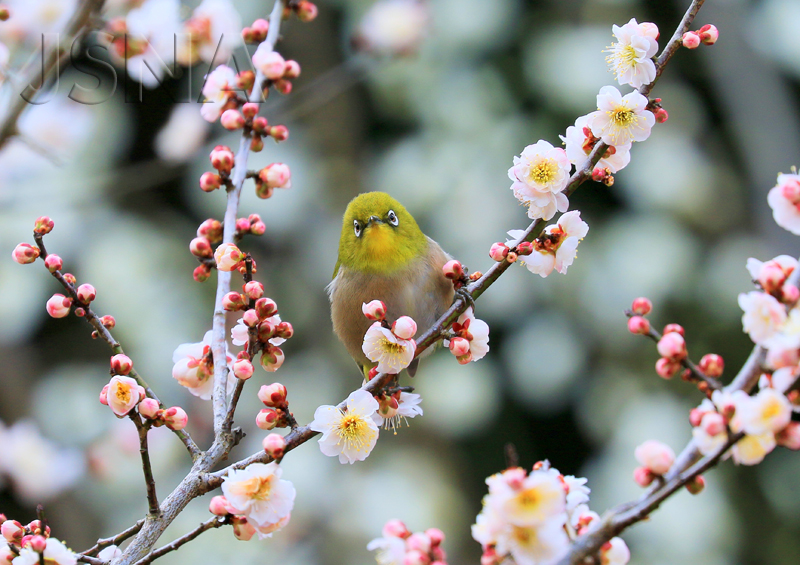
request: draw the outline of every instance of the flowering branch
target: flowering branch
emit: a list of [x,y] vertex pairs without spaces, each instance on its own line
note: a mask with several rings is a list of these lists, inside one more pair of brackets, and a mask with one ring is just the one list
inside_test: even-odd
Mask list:
[[95,557],[84,555],[78,555],[76,559],[78,562],[82,562],[87,563],[91,565],[107,565],[107,562],[102,559]]
[[147,436],[150,426],[142,420],[138,414],[132,411],[129,416],[136,426],[138,431],[143,470],[146,486],[148,505],[150,515],[158,515],[159,511],[159,506],[157,498],[156,488],[150,462]]
[[[23,78],[21,83],[26,85],[26,90],[35,90],[32,95],[24,96],[20,92],[20,96],[14,99],[0,124],[0,148],[4,146],[11,137],[18,134],[17,127],[17,122],[21,114],[28,106],[32,97],[36,97],[45,86],[46,81],[55,74],[61,72],[70,56],[71,50],[62,48],[62,44],[56,43],[43,58],[43,63],[41,67],[34,65],[29,75]],[[82,0],[76,9],[61,35],[66,43],[70,45],[90,30],[93,15],[99,14],[106,0]],[[32,85],[41,77],[42,83],[38,89],[33,89]]]
[[87,556],[94,556],[101,550],[112,545],[118,545],[139,532],[145,520],[141,519],[132,526],[116,535],[115,536],[103,539],[99,539],[94,546],[80,553],[80,555]]
[[[50,271],[52,275],[64,288],[75,304],[80,304],[87,322],[92,325],[97,335],[101,337],[111,348],[115,355],[124,355],[123,348],[110,332],[103,322],[90,307],[82,302],[74,285],[64,277],[59,268]],[[186,430],[175,430],[174,432],[184,444],[194,460],[199,456],[200,450]],[[157,401],[160,407],[165,407],[143,377],[141,377],[135,369],[131,368],[128,375],[136,380],[145,390],[147,396]],[[38,247],[40,256],[45,262],[49,256],[44,245],[43,234],[34,232],[34,239]]]
[[200,524],[198,527],[170,543],[154,551],[144,558],[135,563],[135,565],[146,565],[158,558],[170,552],[178,550],[181,546],[196,538],[207,530],[218,528],[227,523],[226,519],[215,516]]

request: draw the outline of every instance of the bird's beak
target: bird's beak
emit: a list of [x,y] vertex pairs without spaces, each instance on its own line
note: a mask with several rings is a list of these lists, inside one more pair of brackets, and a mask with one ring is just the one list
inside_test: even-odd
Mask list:
[[375,224],[382,224],[383,222],[381,218],[377,216],[373,215],[371,215],[367,223],[368,225]]

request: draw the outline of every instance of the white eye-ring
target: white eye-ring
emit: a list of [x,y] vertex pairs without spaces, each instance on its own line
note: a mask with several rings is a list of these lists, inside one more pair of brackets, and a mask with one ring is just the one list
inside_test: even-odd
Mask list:
[[362,232],[362,227],[358,220],[354,220],[354,232],[356,236],[356,237],[360,237]]
[[389,210],[387,217],[389,223],[394,226],[398,226],[399,222],[399,220],[397,216],[393,210]]

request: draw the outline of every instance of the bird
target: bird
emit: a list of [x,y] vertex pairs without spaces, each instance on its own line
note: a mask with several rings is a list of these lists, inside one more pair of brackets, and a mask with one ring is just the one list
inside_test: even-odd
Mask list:
[[[333,273],[333,278],[327,289],[331,304],[331,317],[334,331],[366,378],[374,363],[367,358],[362,350],[364,335],[372,323],[362,314],[362,304],[380,299],[386,306],[386,320],[390,325],[400,316],[409,316],[417,322],[418,335],[433,325],[453,302],[454,290],[452,282],[445,277],[442,268],[451,258],[438,243],[423,233],[410,213],[395,199],[383,192],[367,192],[356,196],[348,205],[344,213],[337,260]],[[415,358],[407,370],[411,376],[415,375],[419,358]]]

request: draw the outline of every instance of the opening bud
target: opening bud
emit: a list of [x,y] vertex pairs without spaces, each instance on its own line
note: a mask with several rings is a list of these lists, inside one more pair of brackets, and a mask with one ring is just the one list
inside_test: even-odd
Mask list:
[[296,5],[295,10],[297,15],[300,20],[304,22],[308,22],[312,21],[316,18],[318,14],[318,10],[317,6],[313,3],[306,0],[302,0]]
[[246,380],[253,376],[254,371],[254,367],[251,362],[247,359],[240,359],[234,362],[233,369],[234,375],[241,380]]
[[649,321],[645,318],[641,316],[632,316],[628,321],[628,329],[630,333],[634,334],[638,334],[645,335],[649,334],[651,328]]
[[159,404],[155,399],[151,398],[144,398],[139,404],[137,408],[140,414],[144,417],[150,419],[154,419],[158,418],[160,408]]
[[27,542],[27,546],[34,551],[38,553],[42,553],[45,549],[47,544],[47,540],[44,536],[40,535],[32,535]]
[[232,516],[231,522],[233,529],[234,535],[238,540],[245,541],[249,541],[256,532],[255,528],[252,524],[248,522],[247,518],[243,516]]
[[255,309],[260,321],[278,314],[278,308],[276,303],[271,299],[267,297],[263,297],[256,300]]
[[233,167],[235,160],[235,156],[233,152],[228,146],[219,145],[214,148],[210,154],[211,165],[221,173],[219,174],[229,175]]
[[110,368],[115,374],[124,375],[128,375],[133,367],[133,362],[127,355],[121,354],[116,354],[110,358]]
[[256,103],[248,102],[243,105],[241,110],[244,117],[248,119],[254,118],[258,113],[259,109],[259,105]]
[[301,68],[298,62],[294,60],[287,60],[283,78],[291,79],[299,77],[301,72]]
[[214,255],[218,270],[222,271],[229,272],[234,270],[240,262],[244,260],[245,256],[237,246],[231,243],[222,243],[216,250]]
[[268,33],[269,27],[269,23],[267,20],[259,18],[260,19],[255,20],[250,27],[255,35],[255,40],[259,42],[263,42],[266,38]]
[[194,269],[193,273],[193,277],[196,282],[205,282],[210,277],[211,271],[210,267],[204,264],[202,264]]
[[276,142],[286,141],[289,136],[289,131],[287,127],[283,125],[276,125],[269,128],[268,135],[272,137]]
[[656,371],[659,376],[665,379],[671,379],[674,375],[681,367],[679,362],[667,358],[661,357],[656,363]]
[[414,320],[408,316],[400,316],[392,325],[391,331],[400,339],[409,340],[417,333],[417,326]]
[[781,290],[781,300],[783,303],[791,305],[797,302],[800,298],[800,289],[796,286],[789,284],[784,284]]
[[185,411],[182,408],[174,406],[167,409],[163,413],[163,418],[168,428],[174,431],[182,430],[188,423],[188,417]]
[[524,241],[517,244],[517,255],[524,256],[532,254],[534,249],[533,243]]
[[608,175],[607,171],[603,168],[598,167],[592,170],[592,180],[597,182],[601,182],[605,180]]
[[250,281],[244,285],[243,289],[248,298],[252,300],[257,300],[263,296],[264,290],[263,284],[257,281]]
[[19,243],[12,252],[12,257],[14,261],[20,264],[29,264],[34,262],[39,257],[40,253],[38,248],[26,243]]
[[285,321],[278,324],[275,328],[275,336],[279,338],[286,339],[290,339],[293,335],[293,327],[289,322],[285,322]]
[[231,513],[229,510],[230,506],[227,500],[224,496],[219,495],[213,497],[210,502],[209,507],[209,511],[213,514],[217,516],[226,516]]
[[714,378],[720,377],[722,375],[724,368],[724,362],[722,357],[716,354],[706,354],[701,359],[699,363],[699,368],[706,376]]
[[460,337],[456,337],[450,340],[449,348],[452,354],[457,357],[461,357],[467,355],[470,351],[470,347],[469,342],[467,339]]
[[268,122],[267,118],[259,116],[254,118],[252,127],[254,131],[261,136],[268,135]]
[[0,528],[0,532],[7,541],[9,543],[19,543],[24,535],[24,530],[22,524],[15,520],[5,520]]
[[255,66],[267,79],[276,80],[281,78],[284,73],[286,64],[284,58],[277,52],[272,50],[270,46],[263,44],[258,47],[251,60]]
[[445,538],[444,534],[441,529],[435,528],[428,528],[425,532],[431,542],[432,547],[438,546],[442,544]]
[[285,450],[286,444],[284,437],[277,433],[272,433],[267,435],[262,442],[263,447],[267,454],[274,459],[280,459],[283,455]]
[[242,295],[234,291],[232,291],[223,296],[222,303],[223,309],[227,311],[236,311],[245,309],[246,305],[242,296]]
[[285,357],[283,352],[279,347],[268,344],[262,352],[260,359],[260,363],[263,369],[269,372],[275,372],[280,368],[284,361]]
[[700,426],[709,436],[714,436],[726,432],[726,421],[723,415],[717,412],[712,411],[704,413],[701,419]]
[[662,475],[670,469],[675,459],[675,454],[672,448],[661,442],[654,440],[647,440],[636,448],[634,454],[637,461],[649,470],[656,475]]
[[497,262],[503,261],[510,251],[507,245],[501,242],[495,242],[491,247],[489,253],[490,257]]
[[259,179],[267,186],[271,188],[291,188],[291,172],[289,166],[282,163],[273,163],[259,171]]
[[217,189],[221,186],[222,182],[221,178],[218,174],[210,172],[206,172],[201,175],[199,182],[199,185],[202,190],[206,192],[211,192]]
[[259,389],[258,398],[268,407],[279,408],[287,406],[287,390],[285,386],[279,383],[274,383],[270,385],[264,385]]
[[445,277],[451,280],[457,280],[461,279],[464,275],[464,271],[462,266],[460,262],[456,260],[449,260],[443,267],[443,273]]
[[79,301],[84,304],[88,304],[93,301],[96,297],[96,289],[92,285],[88,284],[82,284],[76,289]]
[[386,306],[381,300],[373,300],[368,303],[362,303],[362,311],[366,318],[371,321],[381,321],[385,319],[386,313]]
[[48,270],[52,273],[60,270],[63,266],[63,261],[59,256],[54,254],[49,254],[45,259],[45,265]]
[[679,361],[685,358],[687,354],[687,351],[685,341],[682,335],[676,332],[664,333],[657,345],[657,350],[662,357],[670,359],[674,361]]
[[683,46],[689,49],[694,49],[698,47],[701,43],[701,38],[695,31],[689,31],[684,33],[681,40]]
[[663,108],[659,108],[654,111],[654,116],[657,123],[664,123],[668,120],[669,116],[667,110]]
[[256,327],[259,323],[258,315],[254,309],[250,309],[245,312],[242,317],[243,323],[249,328]]
[[262,409],[258,414],[256,418],[256,423],[257,427],[263,430],[273,430],[278,424],[280,417],[276,410],[271,408],[266,409]]
[[190,252],[195,256],[204,258],[213,256],[213,252],[211,244],[205,237],[198,237],[193,239],[190,243]]
[[291,93],[293,85],[289,80],[279,79],[274,82],[274,86],[279,93],[286,95]]
[[677,333],[681,335],[681,336],[685,336],[685,331],[683,327],[679,324],[672,323],[664,326],[662,334],[666,335],[666,334],[670,333]]
[[653,481],[655,477],[651,471],[645,467],[637,467],[634,471],[633,475],[634,481],[642,487],[646,487],[650,485]]
[[221,125],[226,129],[231,130],[235,130],[243,128],[246,122],[246,121],[242,113],[235,109],[229,109],[224,111],[220,118]]
[[715,44],[718,39],[719,35],[718,29],[712,24],[706,24],[700,28],[697,32],[703,44],[707,45],[711,45]]
[[55,318],[61,318],[65,317],[69,314],[72,303],[72,298],[68,298],[61,294],[55,294],[46,302],[46,309],[49,315]]
[[46,216],[38,217],[35,223],[34,232],[41,235],[45,235],[51,232],[54,227],[54,222],[50,218]]
[[212,243],[220,241],[223,235],[223,228],[221,222],[215,219],[210,218],[201,223],[197,231],[197,236],[206,238]]

